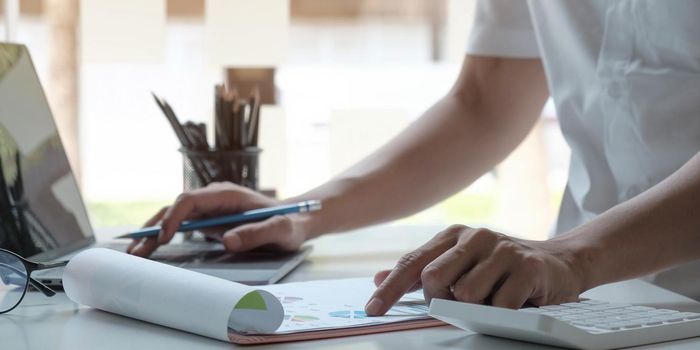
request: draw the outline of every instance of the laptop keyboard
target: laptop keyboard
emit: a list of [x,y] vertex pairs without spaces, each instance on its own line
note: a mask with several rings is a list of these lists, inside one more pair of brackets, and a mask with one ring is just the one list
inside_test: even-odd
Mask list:
[[[254,268],[258,265],[262,268],[271,268],[270,265],[276,266],[288,260],[298,253],[296,252],[286,252],[259,250],[237,253],[232,253],[225,250],[223,244],[215,242],[201,242],[196,241],[177,244],[170,244],[161,246],[148,258],[158,261],[178,266],[213,266],[245,263],[247,268]],[[128,245],[116,242],[111,242],[99,246],[124,252]]]
[[[225,248],[223,244],[212,242],[188,242],[179,244],[169,244],[161,246],[149,257],[149,259],[171,263],[190,262],[204,258],[207,254],[214,253],[223,253]],[[128,243],[111,242],[99,244],[96,246],[116,250],[124,253],[128,247]]]

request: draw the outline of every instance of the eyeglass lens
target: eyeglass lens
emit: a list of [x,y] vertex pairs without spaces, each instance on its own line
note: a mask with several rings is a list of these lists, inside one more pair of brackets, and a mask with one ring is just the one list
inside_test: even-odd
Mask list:
[[22,261],[13,255],[0,251],[0,313],[5,312],[13,308],[19,303],[23,296],[28,282],[28,278],[26,269]]

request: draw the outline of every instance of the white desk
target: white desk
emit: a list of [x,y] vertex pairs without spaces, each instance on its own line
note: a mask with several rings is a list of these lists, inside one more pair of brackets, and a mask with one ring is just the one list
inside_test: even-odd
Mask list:
[[[62,292],[49,299],[36,292],[31,292],[17,309],[8,314],[0,316],[0,348],[17,350],[84,349],[230,349],[234,345],[78,306],[69,301]],[[314,242],[315,249],[308,261],[290,275],[285,281],[366,276],[371,276],[376,270],[391,267],[399,256],[426,240],[438,230],[434,227],[403,227],[391,226],[364,230],[355,234],[326,237]],[[280,344],[276,346],[292,349],[425,349],[515,349],[520,350],[549,349],[543,346],[473,334],[448,326],[427,329],[315,341]],[[628,281],[598,288],[586,293],[587,297],[611,301],[621,301],[683,310],[700,312],[699,305],[691,300],[641,281]],[[637,348],[642,349],[700,349],[700,338],[685,340]],[[266,349],[271,346],[254,346],[255,349]],[[375,237],[372,245],[365,237]]]

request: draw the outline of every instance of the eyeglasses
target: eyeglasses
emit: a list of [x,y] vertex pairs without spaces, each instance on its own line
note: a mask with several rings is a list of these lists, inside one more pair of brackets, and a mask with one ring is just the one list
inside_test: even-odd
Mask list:
[[52,263],[40,263],[29,261],[14,253],[4,249],[0,249],[0,314],[8,312],[18,306],[24,297],[30,284],[48,297],[50,297],[56,294],[53,290],[37,280],[31,277],[31,273],[35,271],[63,266],[67,265],[68,261],[64,261]]

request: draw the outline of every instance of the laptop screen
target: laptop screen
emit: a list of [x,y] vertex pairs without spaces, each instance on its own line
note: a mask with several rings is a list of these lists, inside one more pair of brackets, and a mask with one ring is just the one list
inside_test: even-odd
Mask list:
[[47,258],[54,257],[90,243],[94,240],[85,207],[60,139],[49,107],[27,49],[22,45],[0,44],[0,247],[13,251],[25,257],[40,255]]

